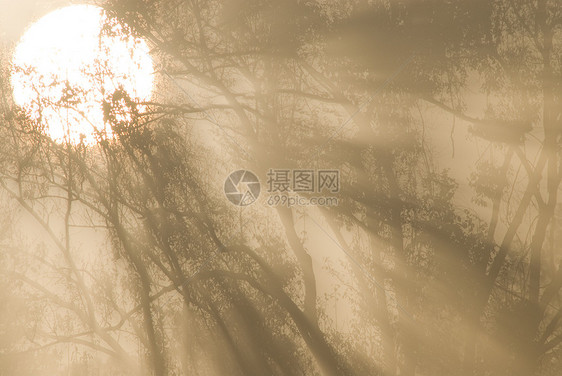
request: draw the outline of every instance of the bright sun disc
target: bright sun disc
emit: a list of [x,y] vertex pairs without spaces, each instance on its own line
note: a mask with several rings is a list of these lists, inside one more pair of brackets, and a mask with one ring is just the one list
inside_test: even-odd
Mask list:
[[[32,25],[22,37],[14,52],[12,78],[14,102],[23,109],[28,117],[39,124],[52,139],[58,142],[93,145],[103,138],[108,139],[114,136],[108,117],[108,104],[126,106],[133,102],[141,102],[150,99],[153,83],[153,64],[146,41],[125,33],[120,26],[107,20],[100,7],[86,5],[75,5],[53,11]],[[127,116],[122,107],[113,119],[126,120]],[[127,105],[123,98],[131,99]]]

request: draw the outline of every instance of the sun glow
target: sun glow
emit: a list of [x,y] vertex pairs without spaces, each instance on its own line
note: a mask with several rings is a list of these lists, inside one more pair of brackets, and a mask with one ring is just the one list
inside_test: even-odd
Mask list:
[[23,109],[27,117],[55,141],[92,145],[101,140],[115,137],[110,120],[129,121],[132,115],[127,113],[134,104],[150,99],[153,85],[153,64],[146,42],[123,31],[122,27],[107,19],[99,7],[88,5],[73,5],[53,11],[34,23],[22,37],[13,54],[12,82],[14,102]]

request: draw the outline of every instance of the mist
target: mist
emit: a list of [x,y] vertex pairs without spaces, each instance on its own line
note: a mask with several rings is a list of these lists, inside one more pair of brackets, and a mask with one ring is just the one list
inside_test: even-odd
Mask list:
[[[562,171],[562,3],[557,0],[227,0],[0,1],[0,376],[104,375],[137,376],[208,375],[404,375],[409,376],[562,375],[562,209],[559,196]],[[115,37],[127,46],[146,45],[152,61],[150,98],[135,96],[135,82],[102,61],[92,60],[93,70],[81,69],[80,86],[53,68],[53,78],[40,72],[49,63],[15,63],[13,56],[26,30],[50,11],[77,4],[98,6],[104,17],[99,46]],[[29,91],[22,104],[14,97],[17,74]],[[61,117],[59,138],[53,136],[54,123],[48,113]],[[130,73],[140,64],[132,47]],[[110,42],[104,53],[116,53]]]

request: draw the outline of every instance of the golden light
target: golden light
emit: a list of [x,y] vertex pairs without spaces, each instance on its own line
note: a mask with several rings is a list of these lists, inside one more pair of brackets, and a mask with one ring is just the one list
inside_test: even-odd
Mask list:
[[[108,108],[112,102],[123,104],[124,98],[131,99],[133,103],[150,99],[153,85],[153,64],[146,41],[125,32],[122,27],[108,19],[99,7],[88,5],[73,5],[51,12],[32,25],[19,41],[13,56],[12,82],[14,102],[55,141],[93,145],[101,139],[114,138],[114,133],[109,123]],[[121,110],[121,117],[126,116]]]

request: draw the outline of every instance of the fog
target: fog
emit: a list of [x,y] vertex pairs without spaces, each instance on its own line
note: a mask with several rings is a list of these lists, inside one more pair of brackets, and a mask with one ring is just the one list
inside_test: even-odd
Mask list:
[[[562,3],[557,0],[283,0],[200,0],[0,1],[0,376],[50,375],[406,375],[411,376],[562,375],[562,207],[559,196],[562,170]],[[105,55],[79,68],[82,75],[78,86],[70,80],[64,62],[46,75],[47,62],[13,64],[12,56],[19,40],[33,23],[58,8],[79,4],[97,5],[105,16],[98,41],[112,54],[111,38],[147,43],[154,66],[151,98],[136,97],[134,82],[102,61]],[[29,93],[25,103],[14,103],[12,76],[22,73]],[[55,138],[48,111],[63,119]],[[129,50],[129,74],[143,64]],[[82,110],[84,103],[100,111],[94,115]]]

